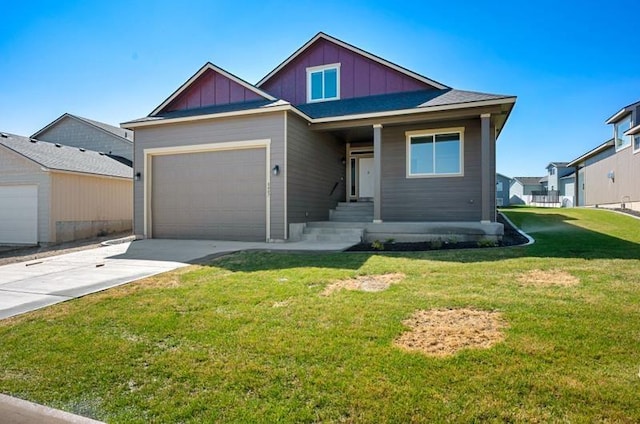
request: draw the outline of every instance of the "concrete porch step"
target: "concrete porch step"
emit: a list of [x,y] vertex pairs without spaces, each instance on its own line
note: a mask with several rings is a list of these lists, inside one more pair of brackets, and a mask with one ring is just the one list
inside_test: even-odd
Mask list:
[[312,222],[307,224],[303,231],[302,236],[303,240],[342,242],[348,242],[359,243],[363,239],[364,233],[364,225],[362,224],[355,227],[353,224],[346,222]]

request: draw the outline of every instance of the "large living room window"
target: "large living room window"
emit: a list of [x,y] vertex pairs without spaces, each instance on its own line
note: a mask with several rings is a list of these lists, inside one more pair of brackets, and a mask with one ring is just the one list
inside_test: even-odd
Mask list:
[[631,145],[631,136],[625,136],[624,132],[628,131],[631,127],[631,114],[620,121],[614,124],[614,135],[616,151],[622,149]]
[[412,131],[406,133],[407,153],[407,177],[424,177],[463,176],[463,128],[453,128],[451,129]]
[[307,102],[315,102],[329,100],[335,100],[340,98],[340,64],[326,65],[308,68],[307,69]]

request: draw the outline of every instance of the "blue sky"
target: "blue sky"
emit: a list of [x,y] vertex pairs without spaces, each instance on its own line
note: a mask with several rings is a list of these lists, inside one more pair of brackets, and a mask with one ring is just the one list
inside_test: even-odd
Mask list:
[[603,122],[627,104],[640,100],[640,59],[635,50],[634,21],[640,14],[640,2],[624,0],[615,2],[593,1],[419,1],[395,2],[367,1],[152,1],[42,1],[20,2],[0,0],[3,18],[0,33],[0,130],[28,136],[66,112],[114,124],[147,115],[208,60],[254,84],[320,30],[454,88],[519,96],[517,104],[497,144],[498,171],[509,176],[542,176],[549,161],[569,161],[611,137],[612,129]]

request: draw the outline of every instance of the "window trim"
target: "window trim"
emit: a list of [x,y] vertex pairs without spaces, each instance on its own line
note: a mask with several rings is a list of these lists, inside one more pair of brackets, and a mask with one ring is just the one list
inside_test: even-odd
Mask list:
[[[310,67],[306,68],[307,84],[307,103],[314,103],[333,100],[340,100],[340,63],[332,63],[334,64],[329,64]],[[324,96],[324,86],[325,88],[324,79],[324,71],[332,69],[336,70],[336,97],[326,98]],[[312,77],[311,79],[312,74],[322,71],[323,83],[323,97],[319,99],[312,99]]]
[[[624,133],[633,127],[633,117],[631,112],[621,119],[614,123],[614,141],[615,153],[625,149],[629,147],[633,147],[634,141],[632,136],[625,136]],[[622,132],[622,137],[626,137],[628,142],[619,146],[617,142],[618,138],[618,128],[619,124],[628,119],[629,121],[629,129]]]
[[[439,178],[460,177],[464,177],[464,127],[455,127],[451,128],[444,128],[409,131],[405,132],[406,140],[406,179],[423,178]],[[451,134],[456,132],[460,138],[459,173],[411,173],[411,142],[412,138],[416,137],[433,136],[435,141],[435,135]]]

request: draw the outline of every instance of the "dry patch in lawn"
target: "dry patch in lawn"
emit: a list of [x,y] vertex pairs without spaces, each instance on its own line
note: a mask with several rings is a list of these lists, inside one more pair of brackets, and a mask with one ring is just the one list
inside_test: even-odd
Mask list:
[[553,287],[551,286],[567,287],[574,286],[580,283],[580,280],[576,277],[563,270],[543,270],[535,269],[518,276],[517,279],[521,284],[525,285],[541,287]]
[[324,296],[328,296],[334,292],[342,289],[349,290],[356,290],[368,292],[378,292],[388,289],[390,285],[398,282],[405,278],[405,275],[401,273],[392,273],[388,274],[359,276],[351,279],[337,281],[327,286],[320,295]]
[[415,351],[434,356],[447,356],[452,355],[463,349],[470,348],[488,348],[505,339],[501,329],[508,327],[500,313],[470,309],[437,309],[433,310],[420,310],[416,312],[409,318],[402,323],[411,329],[403,334],[393,343],[398,347],[411,351]]

